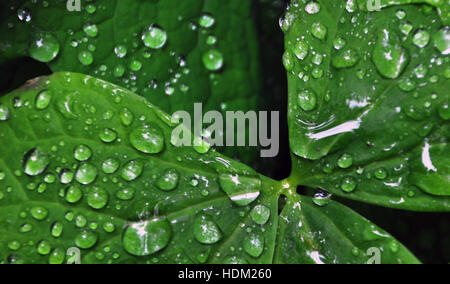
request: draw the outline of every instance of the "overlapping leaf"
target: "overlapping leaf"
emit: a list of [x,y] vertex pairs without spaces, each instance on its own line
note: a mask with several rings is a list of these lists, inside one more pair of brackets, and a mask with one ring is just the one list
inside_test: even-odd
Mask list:
[[[369,12],[359,1],[325,1],[299,1],[288,10],[283,22],[283,28],[286,33],[286,50],[284,61],[289,76],[289,105],[290,139],[294,162],[294,183],[323,189],[344,197],[385,206],[420,211],[450,211],[448,157],[449,115],[448,109],[449,93],[449,29],[432,6],[422,5],[387,5],[382,1],[381,10]],[[409,3],[411,1],[395,1],[391,4]],[[449,7],[445,2],[439,8]]]
[[[258,45],[254,24],[251,15],[252,1],[189,0],[183,1],[136,1],[132,0],[120,1],[101,0],[91,1],[81,1],[81,11],[68,11],[67,1],[50,0],[44,3],[37,1],[10,1],[1,2],[0,45],[0,62],[10,59],[27,56],[46,62],[54,72],[63,71],[77,72],[94,76],[116,84],[138,93],[168,113],[183,110],[193,114],[195,103],[203,103],[203,110],[232,111],[246,111],[258,109],[258,98],[260,89]],[[237,152],[240,158],[250,164],[256,156],[256,150],[249,148],[241,149],[231,148],[222,150],[233,157]],[[40,51],[35,53],[36,46],[41,46]],[[143,37],[152,33],[144,42]]]

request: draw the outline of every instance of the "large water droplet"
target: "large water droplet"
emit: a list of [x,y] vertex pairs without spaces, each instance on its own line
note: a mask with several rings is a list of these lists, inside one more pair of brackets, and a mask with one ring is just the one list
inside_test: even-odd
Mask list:
[[27,175],[32,176],[36,176],[41,174],[46,170],[50,163],[50,161],[49,157],[46,153],[42,152],[37,148],[31,150],[24,156],[23,163],[24,171]]
[[150,48],[155,49],[159,49],[163,47],[166,43],[168,38],[166,31],[160,28],[155,26],[151,26],[142,36],[142,40],[144,43],[144,45]]
[[222,237],[222,233],[220,229],[210,216],[201,214],[197,216],[193,226],[194,235],[197,241],[203,244],[214,244],[218,242]]
[[142,126],[133,130],[130,135],[130,141],[133,147],[137,150],[144,153],[151,154],[156,154],[161,152],[164,148],[164,136],[161,130],[153,127],[147,126]]
[[59,42],[52,34],[48,33],[38,33],[33,39],[30,46],[29,51],[29,55],[34,59],[38,61],[46,63],[50,62],[55,59],[58,55],[60,50],[60,46]]
[[219,179],[219,182],[222,189],[229,197],[233,202],[240,206],[245,206],[255,201],[259,197],[262,185],[261,180],[256,177],[251,177],[243,176],[228,174],[222,174]]
[[168,245],[172,235],[172,229],[170,223],[167,219],[156,218],[151,220],[131,224],[127,227],[123,236],[122,243],[125,250],[129,253],[136,256],[147,256],[162,250]]
[[384,77],[394,79],[398,78],[403,71],[407,65],[409,61],[409,55],[407,51],[402,47],[400,41],[398,37],[386,29],[383,29],[378,36],[378,40],[375,47],[372,58],[374,63],[378,70]]

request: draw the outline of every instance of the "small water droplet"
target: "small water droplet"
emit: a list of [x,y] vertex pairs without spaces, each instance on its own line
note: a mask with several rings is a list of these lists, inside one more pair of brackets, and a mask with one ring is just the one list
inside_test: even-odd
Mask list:
[[321,190],[320,190],[314,194],[312,199],[314,204],[320,207],[323,207],[329,204],[330,203],[331,195],[331,194],[325,191]]
[[120,161],[114,158],[110,158],[102,162],[102,169],[104,173],[108,174],[112,174],[116,172],[120,166]]
[[38,254],[42,255],[46,255],[50,254],[52,248],[49,242],[45,240],[43,240],[39,242],[37,246],[37,250]]
[[80,201],[83,196],[83,193],[79,188],[74,186],[71,186],[67,188],[65,194],[65,198],[68,203],[74,204]]
[[63,184],[68,184],[72,182],[74,178],[74,174],[71,170],[67,169],[62,169],[64,170],[61,170],[59,178],[60,178],[60,182]]
[[43,221],[47,217],[49,213],[47,209],[43,207],[39,206],[31,208],[30,212],[32,217],[37,220],[39,221]]
[[319,13],[321,8],[320,4],[314,1],[310,1],[312,2],[307,3],[305,7],[305,11],[309,14],[315,14]]
[[169,220],[162,218],[156,218],[151,220],[134,223],[129,225],[126,229],[122,239],[122,243],[125,250],[132,255],[139,256],[147,256],[162,250],[168,245],[172,235],[172,230]]
[[63,227],[62,223],[58,222],[56,222],[52,225],[51,230],[51,235],[56,238],[58,238],[62,235],[64,227]]
[[376,170],[375,170],[374,174],[377,179],[382,180],[386,179],[388,174],[386,170],[384,168],[380,168]]
[[252,210],[250,214],[254,222],[259,225],[265,225],[268,221],[270,217],[271,213],[270,209],[267,206],[263,205],[256,205]]
[[309,52],[309,46],[307,42],[303,40],[296,42],[294,50],[294,52],[296,56],[299,60],[304,60],[307,56]]
[[98,236],[94,232],[88,231],[83,231],[79,233],[78,233],[75,238],[75,245],[81,249],[89,249],[93,247],[97,242],[98,240]]
[[75,178],[78,182],[85,185],[90,184],[97,178],[98,172],[97,168],[93,165],[89,163],[85,163],[80,166],[76,173]]
[[49,259],[49,264],[58,265],[60,265],[64,263],[65,259],[65,253],[63,249],[57,248],[51,252]]
[[351,48],[347,48],[349,49],[342,50],[337,53],[332,59],[332,63],[334,67],[339,69],[344,68],[350,68],[356,65],[359,60],[359,56],[357,52],[353,49]]
[[156,184],[158,188],[164,191],[170,191],[175,189],[178,185],[179,180],[179,176],[178,172],[174,169],[169,169],[164,172],[162,176],[158,178]]
[[305,111],[311,111],[315,109],[317,104],[317,97],[315,93],[311,90],[307,89],[304,89],[299,92],[298,97],[298,105]]
[[159,49],[163,47],[166,43],[168,38],[166,31],[160,28],[153,25],[142,35],[142,40],[144,43],[144,45],[150,48],[155,49]]
[[44,110],[45,109],[49,106],[52,96],[52,95],[51,91],[47,90],[42,90],[44,91],[39,92],[37,96],[36,97],[35,103],[36,109],[40,110]]
[[106,128],[99,132],[99,137],[102,141],[106,143],[110,143],[114,142],[117,138],[117,132],[109,128]]
[[114,51],[115,53],[118,58],[122,58],[126,56],[128,51],[126,47],[122,45],[119,45],[115,47]]
[[420,48],[424,48],[425,47],[429,44],[430,40],[430,35],[427,31],[423,30],[420,30],[416,32],[416,33],[413,37],[413,43]]
[[74,151],[74,158],[79,161],[86,161],[90,159],[92,155],[92,151],[89,146],[82,144],[78,146],[77,146]]
[[353,159],[352,155],[346,154],[345,154],[341,156],[338,161],[338,166],[343,169],[346,169],[352,166],[353,164]]
[[345,177],[342,181],[341,185],[341,189],[345,192],[349,193],[355,191],[357,185],[356,180],[355,178],[351,177]]
[[18,9],[17,14],[18,19],[22,22],[26,22],[27,23],[31,21],[32,20],[32,16],[31,12],[28,8],[24,7],[26,8],[22,8]]
[[121,189],[116,193],[116,197],[121,200],[128,201],[133,199],[135,195],[135,190],[130,188],[123,188],[125,189]]
[[85,26],[84,24],[83,30],[87,36],[92,37],[96,37],[98,34],[98,29],[97,25],[93,24],[86,24]]
[[204,54],[202,58],[205,68],[210,71],[216,71],[220,70],[223,66],[224,62],[223,54],[219,51],[215,49],[211,49]]
[[0,121],[5,121],[9,119],[10,115],[10,109],[6,106],[0,103]]
[[109,199],[109,195],[107,191],[101,188],[95,187],[94,187],[90,189],[89,190],[87,194],[87,200],[88,204],[91,208],[99,210],[99,209],[103,209],[108,203]]
[[156,154],[161,152],[164,148],[164,136],[161,130],[153,127],[147,126],[142,126],[133,130],[130,135],[130,141],[133,147],[137,150],[144,153],[151,154]]
[[240,206],[245,206],[253,202],[259,197],[262,185],[260,178],[254,177],[243,176],[228,174],[222,174],[219,179],[219,182],[222,189],[229,197],[233,202]]
[[311,29],[311,34],[315,37],[320,40],[324,40],[326,38],[328,30],[326,26],[319,22],[316,22],[312,24]]
[[401,46],[400,41],[395,35],[386,29],[383,29],[378,35],[378,40],[374,50],[372,59],[378,70],[383,76],[387,78],[394,79],[398,78],[403,71],[407,65],[409,61],[409,55],[407,51]]
[[203,244],[214,244],[218,242],[222,237],[222,232],[218,226],[213,220],[211,216],[201,214],[197,216],[195,221],[193,225],[193,229],[194,235],[197,241]]
[[134,160],[136,161],[131,161],[126,164],[122,170],[121,176],[124,180],[128,181],[132,181],[138,178],[142,173],[144,168],[144,164],[143,162],[139,160]]
[[199,26],[204,28],[208,28],[212,27],[215,23],[215,19],[210,15],[208,14],[204,14],[200,17],[199,22]]
[[447,26],[439,30],[433,37],[433,43],[436,48],[442,53],[440,54],[446,55],[450,54],[450,28]]
[[78,56],[80,63],[86,66],[88,66],[92,64],[94,60],[94,58],[91,52],[89,51],[81,51]]
[[243,246],[246,252],[251,256],[255,258],[256,258],[260,257],[264,250],[265,244],[265,239],[263,235],[259,233],[251,233],[244,239]]
[[42,152],[37,148],[31,150],[24,156],[23,163],[24,171],[27,175],[32,176],[36,176],[41,174],[46,170],[50,163],[50,161],[49,157],[46,153]]

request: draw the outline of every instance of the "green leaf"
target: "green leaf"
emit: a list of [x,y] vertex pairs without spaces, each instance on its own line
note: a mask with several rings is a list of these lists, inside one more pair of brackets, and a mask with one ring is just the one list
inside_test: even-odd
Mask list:
[[[309,262],[313,259],[338,262],[367,262],[364,256],[354,256],[348,242],[353,242],[359,250],[373,245],[385,251],[390,247],[391,251],[382,256],[383,262],[416,262],[415,258],[389,236],[360,216],[333,202],[324,208],[317,208],[308,197],[292,196],[289,184],[268,179],[258,174],[248,167],[224,157],[211,149],[202,155],[193,147],[174,147],[173,129],[180,127],[171,118],[142,98],[115,85],[85,75],[70,73],[56,73],[49,77],[37,78],[18,90],[0,98],[0,138],[4,147],[0,147],[0,263],[63,263],[77,261],[78,251],[82,263],[262,263]],[[279,217],[279,198],[281,193],[289,195],[288,203]],[[346,238],[334,238],[336,231],[335,226],[346,232]],[[315,224],[298,228],[299,221]],[[302,244],[302,234],[307,234],[308,245]],[[287,259],[286,249],[294,253]],[[361,228],[370,229],[367,236]]]
[[[239,261],[251,263],[270,263],[272,258],[276,234],[278,193],[279,183],[260,176],[252,170],[211,150],[205,154],[198,153],[191,147],[177,148],[171,144],[171,134],[175,126],[167,115],[141,98],[112,84],[83,75],[64,73],[57,73],[49,77],[38,78],[20,89],[0,98],[1,114],[8,112],[0,122],[0,135],[3,146],[0,150],[0,259],[4,262],[42,263],[67,261],[66,251],[74,247],[80,249],[82,263],[154,263],[194,263]],[[265,240],[258,246],[247,242],[248,253],[238,250],[252,235]],[[233,183],[222,184],[222,180],[229,176],[236,182],[243,182],[248,186],[248,190]],[[242,202],[249,194],[255,198]]]
[[[259,59],[256,33],[251,13],[252,1],[191,0],[181,1],[169,1],[101,0],[93,2],[82,1],[81,12],[67,10],[67,1],[51,0],[45,5],[41,2],[8,0],[1,4],[2,16],[0,26],[0,61],[28,56],[47,63],[53,72],[66,71],[88,74],[119,85],[143,96],[169,114],[182,110],[194,113],[194,103],[203,103],[203,111],[215,110],[224,112],[241,110],[245,112],[258,109],[258,96],[260,92]],[[256,157],[256,149],[252,148],[220,149],[233,156],[237,153],[241,159],[249,163]],[[39,42],[44,44],[40,49],[33,48]]]
[[336,264],[368,263],[373,264],[415,264],[419,262],[409,251],[390,235],[348,208],[336,202],[332,201],[324,207],[315,206],[309,197],[296,196],[289,199],[280,216],[278,243],[274,258],[275,263]]
[[289,90],[289,121],[291,150],[293,154],[294,166],[292,182],[315,188],[321,188],[343,197],[384,206],[419,211],[450,211],[450,202],[448,196],[449,180],[446,156],[434,153],[445,152],[449,135],[448,124],[449,81],[448,26],[444,26],[435,9],[426,5],[390,5],[377,12],[361,11],[353,1],[317,1],[292,6],[286,13],[282,26],[286,34],[286,50],[283,61],[288,72]]

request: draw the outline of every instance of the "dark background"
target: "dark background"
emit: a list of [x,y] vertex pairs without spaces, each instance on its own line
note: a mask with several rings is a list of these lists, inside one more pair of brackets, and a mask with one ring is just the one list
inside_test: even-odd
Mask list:
[[[254,0],[255,19],[258,30],[260,43],[260,53],[264,85],[260,109],[272,111],[280,111],[280,154],[276,158],[268,159],[263,159],[259,162],[261,166],[258,170],[262,173],[275,179],[280,180],[289,176],[291,169],[291,164],[289,148],[286,109],[287,111],[287,85],[285,71],[281,62],[282,55],[284,51],[283,36],[278,23],[289,0]],[[334,198],[342,203],[347,205],[385,230],[390,233],[407,247],[424,263],[450,263],[450,213],[420,213],[390,209]],[[46,65],[27,58],[22,58],[0,65],[0,94],[4,94],[19,87],[28,80],[38,76],[51,74],[51,70]],[[302,194],[312,195],[315,191],[301,189]]]

